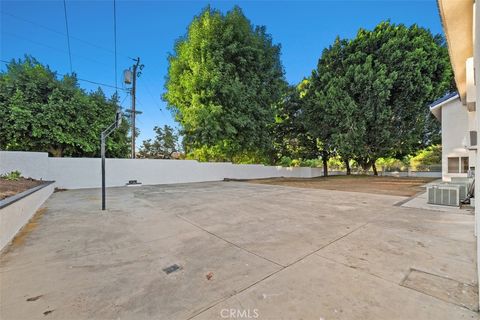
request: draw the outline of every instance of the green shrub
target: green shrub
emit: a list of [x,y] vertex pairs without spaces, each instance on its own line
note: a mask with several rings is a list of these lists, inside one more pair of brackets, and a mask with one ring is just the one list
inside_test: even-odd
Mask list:
[[302,160],[298,159],[293,159],[291,163],[291,166],[294,167],[300,167],[302,162]]
[[322,164],[320,159],[304,159],[306,160],[302,160],[301,166],[304,167],[320,167]]
[[279,162],[279,165],[285,167],[290,167],[292,164],[292,159],[290,157],[286,156],[282,156],[282,157]]
[[21,177],[21,172],[19,171],[13,171],[6,174],[0,175],[0,178],[11,181],[16,181],[20,179]]
[[410,166],[413,170],[418,171],[429,171],[437,169],[441,167],[442,157],[442,150],[441,145],[433,145],[417,152],[414,156],[409,158]]
[[388,172],[395,171],[404,171],[408,170],[408,164],[401,160],[394,158],[389,157],[387,158],[381,158],[377,159],[376,164],[377,169],[381,171],[382,169]]
[[329,158],[328,163],[328,169],[331,170],[336,170],[338,171],[345,170],[345,164],[343,160],[338,156],[333,157]]

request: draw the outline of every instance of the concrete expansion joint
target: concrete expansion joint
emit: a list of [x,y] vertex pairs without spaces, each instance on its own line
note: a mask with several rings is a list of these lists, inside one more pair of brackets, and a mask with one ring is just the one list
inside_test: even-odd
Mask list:
[[282,268],[285,268],[285,266],[272,260],[262,256],[258,254],[240,246],[208,230],[202,227],[190,220],[189,219],[177,214],[176,217],[205,232],[229,244],[244,251],[256,256],[267,261],[276,265]]
[[297,260],[286,266],[287,267],[289,267],[301,261],[310,256],[331,245],[338,241],[343,239],[347,237],[353,233],[363,228],[369,224],[371,222],[366,222],[341,236],[335,239],[315,250],[305,255]]
[[213,308],[217,305],[255,286],[277,274],[293,266],[316,253],[326,247],[348,236],[364,227],[370,223],[369,221],[365,223],[352,230],[315,250],[307,254],[291,263],[287,265],[282,265],[267,258],[263,257],[225,239],[199,226],[193,222],[186,218],[179,215],[177,217],[198,228],[228,243],[238,248],[270,262],[275,264],[281,268],[269,274],[264,277],[240,290],[235,290],[230,294],[209,306],[189,317],[185,320],[190,320],[209,310]]

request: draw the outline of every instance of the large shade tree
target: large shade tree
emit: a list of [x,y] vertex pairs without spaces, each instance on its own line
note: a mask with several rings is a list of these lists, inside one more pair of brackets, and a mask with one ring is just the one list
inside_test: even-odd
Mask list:
[[186,35],[176,42],[173,53],[169,58],[169,66],[164,97],[181,126],[184,144],[186,153],[203,160],[228,160],[237,162],[266,160],[272,153],[272,142],[271,127],[274,120],[273,106],[280,98],[284,85],[283,70],[280,60],[280,46],[273,44],[272,39],[263,26],[253,26],[238,6],[225,14],[207,7],[191,22]]
[[317,139],[310,134],[307,128],[304,110],[304,100],[305,93],[309,86],[309,80],[305,79],[297,86],[291,86],[286,89],[282,97],[275,108],[275,123],[273,127],[274,143],[276,153],[276,158],[286,157],[294,159],[316,159],[319,155],[319,150],[317,144]]
[[438,141],[438,127],[429,113],[427,104],[452,89],[452,72],[444,39],[439,35],[432,35],[429,30],[414,25],[410,27],[383,22],[370,31],[361,29],[353,40],[336,40],[332,46],[324,51],[317,67],[313,74],[311,93],[307,106],[313,116],[310,122],[312,132],[325,130],[322,126],[327,126],[328,140],[338,154],[353,158],[365,169],[372,167],[376,174],[375,162],[378,158],[391,156],[400,158],[430,144]]
[[[114,121],[118,105],[118,99],[115,94],[111,99],[107,99],[101,89],[87,93],[79,87],[75,74],[64,76],[59,80],[54,72],[28,55],[25,59],[13,60],[8,64],[6,71],[0,73],[0,150],[36,151],[47,152],[53,156],[59,157],[64,156],[100,156],[100,132]],[[107,155],[111,157],[123,157],[129,154],[128,124],[125,120],[121,126],[107,141]]]
[[317,69],[313,71],[309,82],[310,84],[303,99],[304,116],[304,120],[307,131],[310,135],[318,139],[318,145],[323,164],[324,175],[328,175],[328,159],[334,155],[341,155],[345,160],[348,173],[349,171],[349,159],[352,154],[351,146],[355,144],[354,138],[351,134],[352,118],[352,114],[355,107],[345,90],[345,86],[343,60],[346,46],[348,42],[344,40],[337,39],[329,49],[324,50],[321,57],[318,62]]

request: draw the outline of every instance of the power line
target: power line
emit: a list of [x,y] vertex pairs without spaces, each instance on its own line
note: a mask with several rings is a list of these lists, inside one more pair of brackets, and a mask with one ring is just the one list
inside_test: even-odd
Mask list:
[[[4,15],[11,17],[20,21],[22,21],[28,23],[32,25],[37,26],[56,34],[67,37],[65,36],[68,36],[64,33],[54,29],[38,23],[12,14],[8,12],[2,11],[0,11],[1,14]],[[111,54],[115,54],[113,53],[115,52],[110,49],[103,47],[93,43],[71,35],[69,37],[85,44],[96,48],[102,50]],[[125,56],[125,58],[129,58],[127,57]]]
[[73,72],[72,67],[71,49],[70,45],[70,41],[69,32],[67,15],[66,0],[63,0],[64,10],[64,14],[66,29],[67,37],[67,41],[69,57],[70,68],[70,72]]
[[[102,83],[89,80],[85,79],[77,78],[77,80],[90,83],[93,84],[95,84],[111,88],[118,90],[122,90],[127,91],[126,89],[120,88],[116,86]],[[64,75],[58,74],[62,76]]]
[[117,1],[113,0],[113,10],[114,32],[114,48],[115,62],[115,66],[114,70],[115,74],[115,84],[116,88],[118,86],[117,77],[117,39],[116,14],[116,2]]
[[[128,92],[128,90],[127,89],[119,88],[113,85],[103,83],[77,77],[76,79],[79,81],[85,82],[111,88]],[[53,72],[56,73],[54,74],[62,77],[69,76],[69,75],[62,74],[57,72]],[[4,60],[0,60],[2,62],[7,64],[11,63],[11,62]]]
[[162,108],[158,103],[151,91],[149,86],[148,83],[147,79],[145,78],[146,81],[144,83],[147,90],[147,92],[153,101],[154,103],[161,112],[162,113],[164,112]]
[[[33,40],[17,34],[9,32],[3,32],[3,35],[7,35],[20,39],[24,40],[37,45],[42,46],[49,49],[64,53],[68,53],[68,51],[63,50],[38,41]],[[80,58],[94,62],[105,67],[105,63],[92,58],[77,54],[74,53],[73,56],[76,56]]]
[[122,105],[125,101],[127,98],[129,94],[128,90],[127,93],[124,98],[120,104],[121,107]]

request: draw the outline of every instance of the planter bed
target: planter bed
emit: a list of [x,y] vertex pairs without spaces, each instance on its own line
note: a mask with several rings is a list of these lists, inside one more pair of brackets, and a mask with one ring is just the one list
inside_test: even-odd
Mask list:
[[0,200],[0,250],[4,249],[21,229],[32,217],[35,213],[49,197],[54,192],[54,183],[51,181],[41,181],[31,180],[39,183],[29,183],[29,185],[34,186],[26,190],[19,192],[20,190],[24,189],[25,183],[23,183],[17,188],[12,190],[13,195]]
[[40,185],[44,183],[44,181],[27,178],[22,177],[17,180],[13,180],[0,179],[0,200],[2,200],[23,192]]

